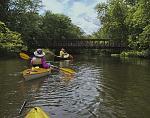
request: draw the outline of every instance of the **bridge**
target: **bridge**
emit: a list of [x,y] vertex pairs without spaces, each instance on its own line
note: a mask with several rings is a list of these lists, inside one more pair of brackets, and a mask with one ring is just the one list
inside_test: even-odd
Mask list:
[[47,44],[49,48],[53,48],[56,49],[64,47],[64,48],[77,49],[77,48],[82,49],[127,49],[129,48],[126,44],[121,42],[122,41],[118,42],[118,41],[115,42],[109,39],[110,40],[106,39],[73,39],[63,40],[59,40],[55,39],[57,40],[53,40],[48,44]]

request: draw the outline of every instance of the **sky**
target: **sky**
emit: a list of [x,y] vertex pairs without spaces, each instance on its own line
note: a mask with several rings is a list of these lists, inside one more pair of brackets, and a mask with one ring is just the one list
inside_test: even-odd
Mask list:
[[42,0],[44,7],[45,10],[49,10],[53,12],[54,13],[60,13],[70,17],[72,21],[72,23],[78,26],[87,34],[92,34],[92,33],[97,31],[100,26],[100,23],[96,17],[97,17],[97,14],[95,9],[94,8],[98,3],[106,1],[104,0]]

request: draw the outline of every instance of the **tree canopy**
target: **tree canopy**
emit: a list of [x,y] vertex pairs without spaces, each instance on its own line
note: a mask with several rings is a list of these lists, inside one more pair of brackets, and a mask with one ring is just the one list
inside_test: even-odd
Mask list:
[[23,41],[21,39],[21,34],[20,34],[16,32],[10,31],[3,22],[0,22],[0,54],[2,55],[6,55],[13,52],[13,53],[16,52],[20,52],[20,51],[23,47],[25,48],[24,44],[23,46]]
[[148,0],[110,0],[109,2],[105,3],[101,3],[97,4],[96,8],[98,15],[98,19],[100,20],[102,28],[101,26],[98,31],[99,32],[94,33],[93,35],[98,38],[108,38],[108,37],[114,40],[116,39],[117,40],[118,39],[128,44],[132,49],[137,50],[149,50],[150,48],[150,29],[149,31],[150,23],[150,11],[149,13],[150,5],[150,1]]
[[[40,0],[5,0],[7,1],[3,1],[0,5],[0,10],[3,11],[3,14],[0,14],[0,21],[4,22],[8,28],[12,31],[20,33],[20,38],[26,46],[27,46],[28,50],[35,48],[39,47],[37,46],[41,46],[47,48],[48,48],[48,46],[51,42],[53,40],[69,40],[70,38],[74,38],[74,39],[82,37],[84,33],[78,26],[74,25],[69,17],[62,14],[55,14],[50,11],[45,11],[45,13],[41,15],[39,11],[42,7],[43,9],[42,1]],[[0,38],[3,39],[1,36]]]

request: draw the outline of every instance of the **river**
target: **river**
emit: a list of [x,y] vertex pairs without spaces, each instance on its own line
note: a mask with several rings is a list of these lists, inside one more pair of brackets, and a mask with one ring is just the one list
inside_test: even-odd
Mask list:
[[[103,57],[96,55],[95,56],[89,55],[77,55],[73,61],[69,61],[53,62],[54,65],[64,67],[70,68],[76,71],[76,74],[72,76],[59,72],[52,73],[50,76],[35,80],[31,81],[24,81],[21,73],[24,69],[28,68],[28,62],[24,60],[18,59],[1,59],[0,62],[1,67],[0,68],[0,118],[21,118],[25,116],[29,109],[35,106],[39,106],[44,109],[45,112],[53,118],[149,118],[150,116],[150,60],[142,59],[128,58],[110,57]],[[23,110],[21,114],[19,114],[20,108],[24,101],[27,101],[27,103]]]

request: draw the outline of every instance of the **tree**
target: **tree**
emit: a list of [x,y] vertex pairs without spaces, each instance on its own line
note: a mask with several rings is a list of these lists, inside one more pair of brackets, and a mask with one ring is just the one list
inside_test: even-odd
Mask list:
[[35,47],[36,47],[37,43],[36,38],[38,35],[40,31],[39,26],[41,18],[39,14],[38,15],[39,10],[42,6],[41,4],[41,0],[11,0],[9,4],[9,15],[7,24],[10,29],[13,30],[14,30],[22,34],[23,39],[24,43],[28,46],[29,49]]
[[[145,33],[148,33],[147,27],[149,27],[150,21],[149,22],[150,16],[149,10],[150,8],[150,1],[148,0],[139,0],[135,6],[130,7],[130,8],[128,12],[128,17],[126,18],[127,24],[129,28],[129,39],[130,47],[134,48],[135,49],[145,49],[149,47],[148,44],[148,38],[145,39],[144,37],[147,37],[147,34]],[[143,36],[143,40],[142,38]]]
[[105,36],[102,38],[108,38],[118,41],[127,42],[127,36],[128,30],[126,24],[125,19],[127,15],[127,6],[122,2],[124,1],[118,0],[111,0],[110,3],[106,4],[105,3],[99,4],[96,6],[96,9],[98,13],[98,17],[100,20],[102,24],[102,26],[99,31],[101,32],[99,32],[101,36]]
[[3,22],[0,22],[0,54],[3,55],[11,53],[20,52],[21,49],[24,48],[26,47],[23,45],[23,41],[21,39],[21,34],[20,34],[16,32],[10,31]]
[[1,21],[6,22],[7,20],[7,16],[9,5],[9,0],[0,0],[0,19]]
[[72,39],[79,38],[83,36],[83,33],[80,28],[73,24],[72,23],[70,18],[69,17],[62,14],[55,14],[50,11],[46,11],[46,12],[42,18],[42,25],[40,26],[42,30],[42,35],[40,43],[41,44],[45,43],[43,44],[47,45],[45,44],[50,44],[52,40],[67,40]]

